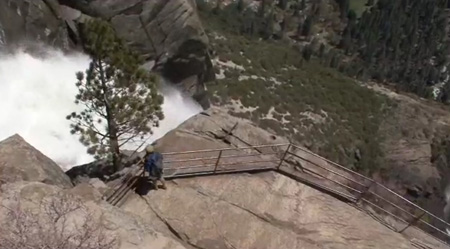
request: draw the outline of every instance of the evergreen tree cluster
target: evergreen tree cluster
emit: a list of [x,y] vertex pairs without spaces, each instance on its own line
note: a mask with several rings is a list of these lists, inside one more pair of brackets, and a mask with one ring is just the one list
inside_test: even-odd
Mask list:
[[[395,82],[404,90],[413,92],[425,97],[430,95],[430,86],[443,81],[448,73],[444,71],[448,62],[449,48],[446,35],[447,16],[445,11],[447,7],[447,0],[378,0],[375,5],[365,11],[358,21],[353,12],[348,12],[348,23],[343,33],[339,47],[349,56],[357,55],[353,62],[370,77],[376,80]],[[367,5],[374,4],[370,0]],[[337,0],[341,2],[346,2],[346,0]]]
[[[450,83],[445,83],[448,76],[447,68],[450,49],[447,37],[448,9],[450,3],[446,0],[367,0],[366,9],[360,17],[350,7],[350,0],[335,0],[342,20],[346,25],[340,36],[329,41],[334,47],[306,45],[303,52],[304,58],[308,59],[312,56],[318,56],[325,65],[333,67],[353,77],[358,77],[384,82],[396,83],[399,88],[405,91],[413,92],[423,97],[431,97],[431,86],[445,82],[439,97],[439,101],[450,102]],[[198,0],[201,12],[218,17],[223,23],[225,28],[232,32],[243,35],[266,39],[281,39],[287,33],[294,39],[313,36],[313,27],[319,22],[321,1],[292,0],[288,1],[280,0],[261,0],[259,9],[254,10],[247,7],[244,0],[240,0],[226,6],[217,5],[210,10],[203,0]],[[294,29],[297,37],[292,36]],[[283,21],[277,20],[282,15]]]
[[[224,23],[224,27],[229,31],[243,35],[256,37],[266,39],[281,39],[287,31],[292,31],[292,27],[297,28],[297,32],[298,36],[309,36],[315,20],[315,15],[321,0],[315,1],[312,8],[306,14],[306,0],[261,0],[257,10],[252,9],[246,4],[244,0],[238,0],[224,7],[219,0],[213,7],[204,0],[196,0],[198,8],[203,15],[213,15]],[[282,13],[282,20],[277,19],[278,13]]]

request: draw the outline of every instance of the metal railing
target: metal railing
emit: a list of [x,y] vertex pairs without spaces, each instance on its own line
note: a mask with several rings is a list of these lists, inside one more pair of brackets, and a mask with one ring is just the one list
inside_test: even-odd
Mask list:
[[[450,224],[437,216],[415,204],[394,191],[368,177],[356,172],[305,149],[295,145],[291,145],[285,157],[281,159],[286,169],[290,166],[296,167],[301,176],[313,182],[317,185],[324,186],[333,190],[333,193],[345,198],[352,202],[357,206],[373,215],[378,220],[393,230],[400,233],[407,233],[409,228],[415,227],[432,236],[436,239],[448,245],[450,239],[450,235],[446,232],[446,228],[450,228]],[[280,168],[281,172],[285,169]]]
[[[238,148],[227,148],[177,152],[163,153],[164,159],[164,174],[166,179],[170,179],[183,177],[209,175],[235,173],[268,171],[276,169],[280,163],[280,159],[289,144],[276,144],[272,145],[263,145]],[[137,182],[140,176],[144,173],[142,167],[131,167],[131,170],[120,180],[113,185],[110,190],[104,193],[102,198],[113,205],[117,205],[122,202],[126,198],[129,191]],[[138,164],[143,163],[141,160]]]
[[[192,176],[211,175],[229,173],[237,173],[274,170],[337,196],[344,198],[359,208],[367,212],[379,221],[393,230],[400,233],[407,234],[411,227],[415,227],[429,234],[438,240],[446,244],[450,241],[450,237],[445,228],[450,228],[450,224],[381,184],[372,179],[296,145],[292,144],[274,144],[272,145],[261,145],[245,147],[164,153],[164,171],[168,179]],[[128,175],[125,180],[119,183],[119,187],[104,195],[105,199],[115,205],[125,197],[131,187],[137,180],[137,174],[143,174],[142,168],[138,167]]]

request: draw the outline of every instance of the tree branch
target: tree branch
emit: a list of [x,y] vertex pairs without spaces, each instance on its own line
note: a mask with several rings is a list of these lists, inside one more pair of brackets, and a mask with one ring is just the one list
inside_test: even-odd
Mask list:
[[93,132],[102,137],[106,137],[109,135],[105,134],[104,134],[99,131],[98,130],[95,126],[91,126],[80,122],[76,125],[79,125],[88,129],[92,129]]

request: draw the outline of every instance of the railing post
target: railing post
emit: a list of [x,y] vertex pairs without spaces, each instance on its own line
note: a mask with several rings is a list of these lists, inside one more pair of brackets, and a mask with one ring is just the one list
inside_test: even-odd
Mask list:
[[219,162],[221,158],[223,150],[220,150],[217,160],[215,165],[214,172],[212,173],[216,173],[217,168],[219,164]]
[[364,195],[368,192],[375,182],[376,181],[371,181],[371,183],[367,186],[366,186],[364,190],[358,197],[355,201],[355,203],[357,203],[362,199]]
[[423,212],[420,216],[416,217],[415,218],[415,219],[411,221],[408,225],[403,228],[403,229],[397,232],[402,233],[403,233],[406,229],[415,224],[427,213],[425,212]]
[[288,153],[291,146],[291,143],[290,143],[287,148],[282,157],[278,166],[277,165],[277,170],[279,170],[283,162],[284,161],[287,154]]

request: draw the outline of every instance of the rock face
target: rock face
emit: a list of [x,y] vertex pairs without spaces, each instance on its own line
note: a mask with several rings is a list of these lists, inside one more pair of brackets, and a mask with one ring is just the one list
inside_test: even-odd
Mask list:
[[[309,248],[392,248],[416,248],[409,239],[389,229],[370,216],[351,205],[275,172],[253,174],[242,174],[176,179],[168,183],[168,190],[152,191],[145,183],[137,187],[137,191],[141,196],[132,193],[120,206],[126,211],[141,216],[143,220],[151,221],[159,232],[170,234],[183,241],[186,247],[223,249],[230,248]],[[190,119],[158,141],[157,146],[160,151],[167,152],[223,148],[246,147],[246,143],[260,144],[286,143],[286,139],[277,137],[257,127],[247,120],[233,117],[220,108],[213,108]],[[445,248],[427,235],[417,232],[414,237],[431,248]],[[232,130],[232,134],[227,135],[228,130]],[[206,153],[198,156],[207,157]],[[182,166],[186,166],[188,162],[184,162]]]
[[197,14],[195,2],[190,0],[134,0],[104,1],[100,0],[86,1],[60,0],[60,2],[93,17],[99,17],[109,20],[119,35],[133,48],[147,59],[156,61],[156,69],[161,71],[166,78],[180,86],[201,102],[204,90],[203,82],[214,79],[212,64],[208,52],[208,40]]
[[57,17],[54,13],[53,7],[59,6],[57,0],[7,0],[5,1],[0,1],[0,47],[3,45],[16,45],[16,43],[26,43],[30,46],[37,41],[39,41],[52,46],[62,48],[68,48],[69,44],[69,40],[67,35],[67,31],[63,20]]
[[[108,187],[97,179],[92,179],[87,183],[80,184],[72,188],[70,180],[55,163],[28,144],[17,134],[0,143],[0,175],[3,182],[0,186],[0,248],[22,248],[24,244],[14,243],[25,241],[30,248],[62,248],[56,246],[72,237],[71,241],[82,241],[86,240],[84,246],[78,248],[129,249],[159,248],[174,249],[186,249],[183,245],[174,238],[155,231],[152,222],[143,221],[140,217],[123,211],[101,200],[102,193]],[[24,227],[30,230],[20,230]]]
[[[151,223],[144,221],[138,216],[123,211],[95,198],[99,193],[91,186],[78,186],[74,189],[64,190],[58,187],[36,182],[18,182],[1,185],[0,190],[0,232],[0,248],[6,248],[1,246],[3,235],[8,239],[15,238],[8,232],[17,232],[16,225],[27,224],[29,228],[37,228],[37,232],[33,229],[21,235],[21,239],[33,245],[39,245],[44,242],[47,248],[59,248],[48,242],[61,241],[61,230],[50,221],[56,213],[51,213],[56,210],[64,213],[64,235],[84,236],[83,232],[89,232],[91,248],[98,248],[111,249],[115,248],[126,249],[162,248],[169,249],[186,249],[177,240],[155,231]],[[8,215],[8,211],[4,206],[17,211],[19,207],[25,210],[24,214],[40,214],[40,226],[36,226],[30,221],[34,221],[35,215],[24,219],[19,216]],[[111,246],[102,247],[98,246],[102,241],[109,242],[110,239],[115,239],[116,243]],[[77,229],[74,224],[82,225],[87,224],[84,229]],[[12,218],[20,223],[7,223]],[[100,232],[106,237],[101,239]],[[46,233],[52,230],[52,234]],[[81,237],[75,237],[75,241]],[[7,247],[11,248],[22,248],[20,247]],[[93,228],[95,230],[86,230]]]
[[[177,180],[165,191],[152,191],[143,199],[136,195],[131,198],[122,207],[127,211],[139,215],[145,220],[152,220],[160,232],[168,231],[168,227],[189,245],[199,248],[238,248],[242,249],[251,248],[267,249],[272,248],[303,248],[307,249],[324,248],[393,248],[414,248],[407,239],[389,229],[370,217],[347,204],[276,173],[265,173],[256,175],[237,175],[196,178]],[[154,221],[159,220],[159,225]]]
[[[96,178],[68,189],[44,183],[25,175],[0,185],[0,246],[5,235],[10,237],[16,223],[10,221],[11,217],[19,220],[23,216],[11,216],[10,210],[17,210],[14,205],[18,204],[36,214],[45,221],[38,229],[44,229],[44,234],[49,234],[52,228],[51,215],[55,215],[54,209],[67,211],[62,224],[68,234],[74,233],[78,236],[84,230],[76,229],[74,224],[82,225],[87,221],[103,233],[106,238],[117,238],[117,244],[113,247],[100,247],[105,249],[152,248],[181,249],[188,248],[215,248],[219,249],[238,248],[256,248],[260,249],[273,248],[306,248],[393,248],[415,248],[407,238],[390,230],[368,215],[348,204],[278,173],[268,172],[256,174],[238,174],[169,180],[168,190],[140,192],[142,196],[132,193],[120,207],[114,207],[100,199],[108,187]],[[248,143],[256,144],[283,143],[285,139],[276,137],[243,119],[231,117],[220,108],[213,108],[192,118],[157,142],[157,147],[162,151],[178,151],[203,149],[244,147]],[[0,170],[12,164],[25,165],[31,160],[43,168],[53,165],[51,161],[43,161],[41,154],[26,152],[32,147],[16,135],[0,143],[0,158],[6,158],[11,164],[0,163]],[[24,238],[39,242],[43,239],[59,239],[58,231],[47,237],[29,233]],[[420,232],[415,237],[422,242],[426,241],[430,248],[442,248]],[[101,243],[95,238],[103,238],[94,232],[94,243]],[[16,152],[22,157],[10,159]],[[26,216],[34,222],[35,216]],[[10,175],[18,171],[5,174]]]
[[64,173],[59,166],[32,146],[26,142],[23,138],[16,134],[16,135],[10,137],[0,143],[0,183],[20,181],[20,180],[29,181],[43,182],[63,187],[72,187],[72,184],[70,180]]
[[[161,139],[156,142],[156,146],[162,151],[167,152],[186,151],[221,148],[232,147],[247,147],[251,145],[262,145],[288,143],[288,140],[282,137],[275,136],[267,131],[257,127],[255,124],[248,120],[232,116],[228,114],[225,108],[215,107],[211,108],[191,118],[182,124],[176,129],[168,133]],[[231,134],[226,134],[231,131]]]

